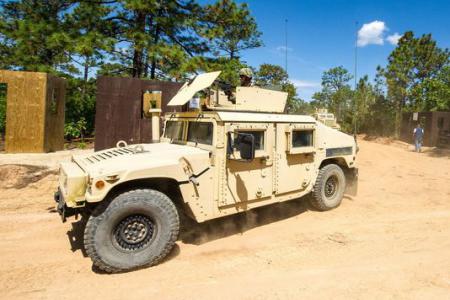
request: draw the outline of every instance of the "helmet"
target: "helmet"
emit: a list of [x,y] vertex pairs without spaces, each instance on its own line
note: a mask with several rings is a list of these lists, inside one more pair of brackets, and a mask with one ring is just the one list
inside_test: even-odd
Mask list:
[[251,78],[253,77],[253,73],[251,69],[249,68],[241,68],[239,72],[239,76],[245,76]]

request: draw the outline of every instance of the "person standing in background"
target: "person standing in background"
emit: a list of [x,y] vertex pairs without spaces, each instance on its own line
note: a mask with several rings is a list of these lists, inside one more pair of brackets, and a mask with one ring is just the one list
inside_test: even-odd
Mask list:
[[419,122],[416,127],[417,128],[414,128],[413,134],[415,145],[415,151],[417,152],[421,152],[421,148],[423,141],[424,131]]

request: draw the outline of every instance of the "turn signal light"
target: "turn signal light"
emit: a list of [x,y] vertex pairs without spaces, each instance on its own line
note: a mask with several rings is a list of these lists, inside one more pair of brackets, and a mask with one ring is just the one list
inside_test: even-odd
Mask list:
[[105,182],[101,180],[100,180],[95,183],[95,187],[98,189],[100,189],[104,188],[105,184]]

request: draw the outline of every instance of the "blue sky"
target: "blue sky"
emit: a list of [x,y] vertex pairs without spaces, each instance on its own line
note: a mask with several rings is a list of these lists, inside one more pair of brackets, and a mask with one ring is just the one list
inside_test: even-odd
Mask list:
[[406,1],[393,0],[363,1],[326,0],[292,1],[283,0],[271,1],[237,1],[247,2],[253,15],[256,19],[260,30],[263,34],[264,47],[243,52],[241,57],[249,64],[256,67],[263,63],[272,63],[284,66],[285,62],[285,19],[288,19],[288,72],[291,79],[298,88],[298,93],[304,100],[310,100],[312,94],[320,89],[321,78],[323,71],[335,66],[342,65],[352,73],[354,72],[354,50],[356,31],[359,30],[358,65],[358,77],[366,74],[373,79],[377,65],[385,65],[389,54],[395,47],[396,34],[401,34],[411,29],[416,35],[431,33],[440,47],[450,48],[450,0]]

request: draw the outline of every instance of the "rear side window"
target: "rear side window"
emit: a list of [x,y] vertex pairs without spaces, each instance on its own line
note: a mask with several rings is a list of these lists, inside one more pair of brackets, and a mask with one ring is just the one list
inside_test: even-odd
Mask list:
[[203,144],[212,145],[213,137],[213,124],[209,122],[189,122],[188,133],[188,141]]
[[259,131],[243,131],[239,130],[239,134],[240,133],[250,134],[254,136],[255,146],[255,150],[264,150],[264,132],[263,130]]
[[292,133],[292,147],[312,147],[313,145],[313,130],[293,130]]

